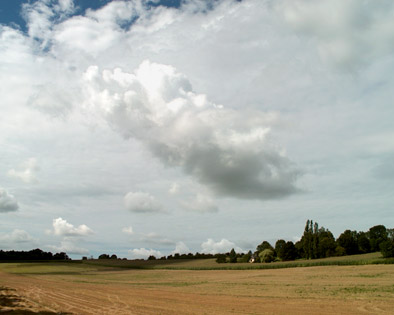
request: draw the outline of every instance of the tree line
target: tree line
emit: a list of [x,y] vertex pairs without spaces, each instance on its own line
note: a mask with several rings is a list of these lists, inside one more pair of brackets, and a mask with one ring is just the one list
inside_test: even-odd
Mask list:
[[65,252],[56,253],[54,254],[50,252],[46,252],[41,250],[37,248],[29,251],[14,251],[16,250],[6,251],[0,250],[0,260],[9,261],[19,261],[23,260],[24,261],[51,260],[71,260]]
[[[146,259],[149,260],[168,260],[189,259],[207,259],[218,258],[218,257],[223,254],[210,254],[195,252],[197,253],[192,253],[184,254],[176,253],[172,255],[164,256],[157,258],[153,255],[151,255]],[[106,254],[102,254],[100,255],[99,255],[98,259],[119,259],[126,260],[126,258],[118,258],[117,255],[113,254],[112,255]],[[135,259],[138,260],[144,260],[142,259]],[[87,257],[83,257],[86,258],[87,260]]]
[[[254,252],[250,251],[247,253],[236,253],[234,249],[226,253],[209,254],[201,253],[195,253],[181,254],[177,253],[158,258],[152,255],[147,258],[147,260],[207,259],[215,258],[217,263],[256,262],[291,261],[297,259],[314,259],[338,256],[360,254],[381,251],[384,257],[394,257],[394,229],[388,229],[383,225],[378,225],[371,227],[367,232],[346,230],[336,239],[330,231],[312,220],[307,220],[301,239],[295,243],[281,239],[277,240],[274,247],[267,240],[258,245]],[[98,259],[120,259],[115,255],[101,254]]]
[[370,228],[367,232],[346,230],[336,239],[330,231],[323,227],[319,227],[318,223],[311,220],[307,220],[301,239],[295,243],[281,239],[277,240],[274,247],[267,240],[258,245],[255,252],[250,251],[246,254],[236,253],[233,248],[229,253],[219,255],[216,261],[219,263],[232,262],[261,262],[288,261],[298,259],[314,259],[338,256],[360,254],[381,251],[384,258],[394,257],[394,229],[388,229],[383,225],[377,225]]

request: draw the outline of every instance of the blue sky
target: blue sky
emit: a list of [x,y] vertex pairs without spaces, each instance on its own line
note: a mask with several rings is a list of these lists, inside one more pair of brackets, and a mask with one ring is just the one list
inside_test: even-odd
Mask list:
[[[7,25],[13,23],[25,30],[26,23],[22,16],[21,11],[21,6],[28,1],[22,0],[4,0],[0,2],[0,23]],[[73,2],[78,9],[75,11],[75,15],[82,14],[87,10],[85,9],[91,9],[95,10],[104,6],[112,0],[77,0]],[[148,3],[153,6],[158,6],[175,7],[175,8],[180,6],[180,0],[160,0],[162,1]]]
[[0,122],[0,249],[29,249],[39,247],[45,250],[65,251],[73,257],[114,253],[121,257],[136,258],[188,252],[248,251],[265,239],[273,244],[279,238],[295,241],[300,237],[307,219],[312,219],[332,231],[336,237],[346,229],[365,230],[379,223],[393,228],[394,176],[393,78],[394,68],[394,4],[390,1],[334,1],[279,0],[209,1],[163,2],[149,6],[146,1],[105,1],[40,0],[36,1],[1,1],[0,92],[2,96]]

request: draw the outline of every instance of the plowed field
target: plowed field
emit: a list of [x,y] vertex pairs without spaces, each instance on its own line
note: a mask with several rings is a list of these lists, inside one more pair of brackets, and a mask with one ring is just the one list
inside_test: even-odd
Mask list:
[[60,265],[40,264],[0,264],[0,312],[7,312],[11,314],[17,310],[24,310],[26,315],[34,312],[86,314],[337,314],[394,314],[394,265],[336,266],[259,270],[124,270],[69,264]]

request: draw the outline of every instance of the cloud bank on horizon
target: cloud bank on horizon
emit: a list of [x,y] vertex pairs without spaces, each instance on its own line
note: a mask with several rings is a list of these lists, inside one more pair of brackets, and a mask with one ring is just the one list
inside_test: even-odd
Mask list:
[[[258,220],[245,221],[244,214],[247,208],[255,217],[263,213],[277,223],[276,212],[294,221],[331,213],[333,218],[345,212],[350,223],[362,211],[366,221],[391,218],[386,207],[393,200],[390,194],[394,151],[393,107],[394,31],[394,3],[390,1],[324,0],[310,1],[302,0],[184,1],[176,8],[144,0],[126,1],[110,1],[98,9],[79,10],[77,0],[36,0],[21,5],[21,13],[26,22],[26,33],[19,26],[0,24],[0,91],[2,98],[0,121],[0,141],[4,154],[0,158],[0,213],[9,218],[10,229],[3,239],[34,241],[46,238],[37,232],[22,236],[28,226],[18,226],[17,220],[25,221],[25,213],[32,213],[43,222],[53,222],[52,234],[60,238],[60,245],[47,245],[55,250],[68,250],[77,254],[86,254],[89,239],[107,240],[98,231],[106,228],[119,238],[128,237],[136,243],[135,249],[121,249],[132,257],[191,249],[212,252],[232,246],[242,250],[237,241],[251,229],[260,230]],[[164,231],[162,225],[151,218],[177,213],[164,220],[167,224],[191,231],[190,238],[200,240],[191,245],[175,236],[176,231]],[[228,227],[235,223],[244,225],[232,241]],[[206,235],[197,225],[210,226],[213,235]],[[158,231],[166,242],[158,242],[159,237],[144,237]],[[87,224],[73,226],[61,217],[77,222],[81,220]],[[378,208],[374,216],[367,211],[373,204]],[[187,216],[200,217],[191,224]],[[296,235],[289,223],[289,237]],[[104,222],[115,222],[109,227],[104,227]],[[76,245],[76,238],[80,238],[83,245]]]

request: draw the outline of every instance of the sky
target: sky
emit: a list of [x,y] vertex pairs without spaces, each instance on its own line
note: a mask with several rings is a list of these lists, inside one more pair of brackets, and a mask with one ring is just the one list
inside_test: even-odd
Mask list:
[[145,1],[39,0],[35,1],[3,0],[0,4],[0,249],[29,250],[35,248],[54,252],[65,251],[72,258],[113,254],[131,259],[190,252],[219,253],[234,249],[238,252],[253,250],[265,239],[273,244],[279,239],[298,241],[308,218],[331,230],[336,238],[346,229],[365,231],[378,223],[393,228],[394,177],[394,3],[390,0],[315,0],[219,0]]

